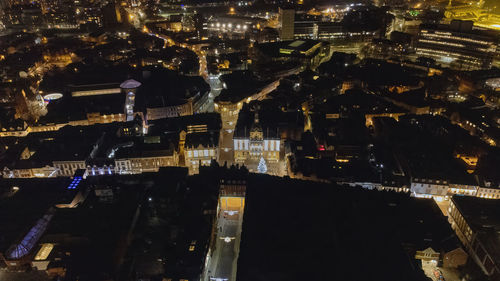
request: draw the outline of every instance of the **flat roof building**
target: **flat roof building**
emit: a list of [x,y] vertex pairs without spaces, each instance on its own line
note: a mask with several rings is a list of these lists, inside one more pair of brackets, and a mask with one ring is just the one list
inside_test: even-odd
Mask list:
[[419,56],[434,58],[437,62],[455,69],[464,70],[473,70],[486,68],[490,68],[493,58],[496,54],[498,47],[498,39],[494,34],[473,29],[472,22],[454,20],[450,25],[430,25],[424,24],[420,26],[420,30],[416,45],[416,51]]
[[466,247],[470,255],[483,271],[486,275],[490,276],[491,280],[500,280],[500,205],[497,200],[480,199],[476,197],[460,196],[456,195],[452,197],[448,211],[449,214],[448,219],[452,227]]

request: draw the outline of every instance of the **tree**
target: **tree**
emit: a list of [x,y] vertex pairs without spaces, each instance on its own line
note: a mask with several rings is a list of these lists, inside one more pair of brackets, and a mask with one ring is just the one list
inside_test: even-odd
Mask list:
[[257,168],[260,173],[266,173],[267,171],[267,166],[265,161],[263,157],[262,156],[258,165],[258,168]]

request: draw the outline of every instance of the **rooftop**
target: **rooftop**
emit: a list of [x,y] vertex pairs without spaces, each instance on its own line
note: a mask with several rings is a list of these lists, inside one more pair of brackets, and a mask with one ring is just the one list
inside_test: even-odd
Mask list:
[[[377,276],[377,280],[427,280],[413,258],[416,249],[422,250],[430,246],[439,251],[444,248],[446,238],[454,235],[445,218],[432,200],[419,200],[406,195],[389,192],[377,192],[260,175],[250,175],[248,180],[244,219],[238,264],[237,281],[262,279],[283,280],[328,280],[333,278],[340,280],[373,280],[373,276]],[[364,263],[363,270],[359,270],[359,262]]]
[[500,230],[500,203],[496,200],[484,199],[475,197],[465,196],[453,196],[453,201],[456,206],[464,218],[473,230],[476,231],[492,230],[496,232]]
[[256,44],[253,46],[266,55],[271,57],[284,56],[296,56],[307,57],[312,56],[315,52],[323,43],[322,41],[307,39],[301,40],[284,41],[265,43]]
[[200,145],[206,147],[217,147],[219,143],[219,132],[210,131],[212,132],[191,133],[186,135],[185,146],[186,147],[192,148],[196,148]]
[[0,233],[0,252],[4,253],[12,244],[19,243],[21,240],[35,224],[35,222],[43,216],[49,209],[57,204],[66,203],[72,199],[77,191],[73,189],[68,191],[67,186],[70,181],[66,178],[53,178],[51,179],[2,179],[2,184],[0,184],[0,227],[2,230]]

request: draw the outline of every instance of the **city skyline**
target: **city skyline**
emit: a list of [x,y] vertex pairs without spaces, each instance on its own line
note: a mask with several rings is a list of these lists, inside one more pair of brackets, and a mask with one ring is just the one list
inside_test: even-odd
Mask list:
[[339,280],[500,281],[500,147],[500,6],[494,1],[437,1],[365,0],[361,1],[279,0],[126,0],[120,1],[0,0],[0,281],[99,280],[150,281]]

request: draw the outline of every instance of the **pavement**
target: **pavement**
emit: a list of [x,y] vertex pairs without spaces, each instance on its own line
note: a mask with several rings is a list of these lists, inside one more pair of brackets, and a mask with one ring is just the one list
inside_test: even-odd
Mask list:
[[219,164],[220,162],[222,166],[225,161],[229,165],[233,164],[234,159],[233,144],[233,131],[229,132],[229,131],[225,129],[221,129],[220,135],[219,152]]
[[217,220],[217,230],[215,250],[209,258],[208,264],[204,270],[203,281],[217,280],[218,281],[234,281],[236,278],[237,260],[239,252],[239,246],[241,235],[243,212],[243,207],[232,207],[225,209],[221,205],[221,210]]
[[218,76],[210,75],[207,80],[207,81],[210,86],[210,91],[208,100],[206,105],[203,106],[205,110],[203,111],[208,112],[214,112],[215,108],[214,107],[214,100],[220,93],[222,89],[222,84]]

